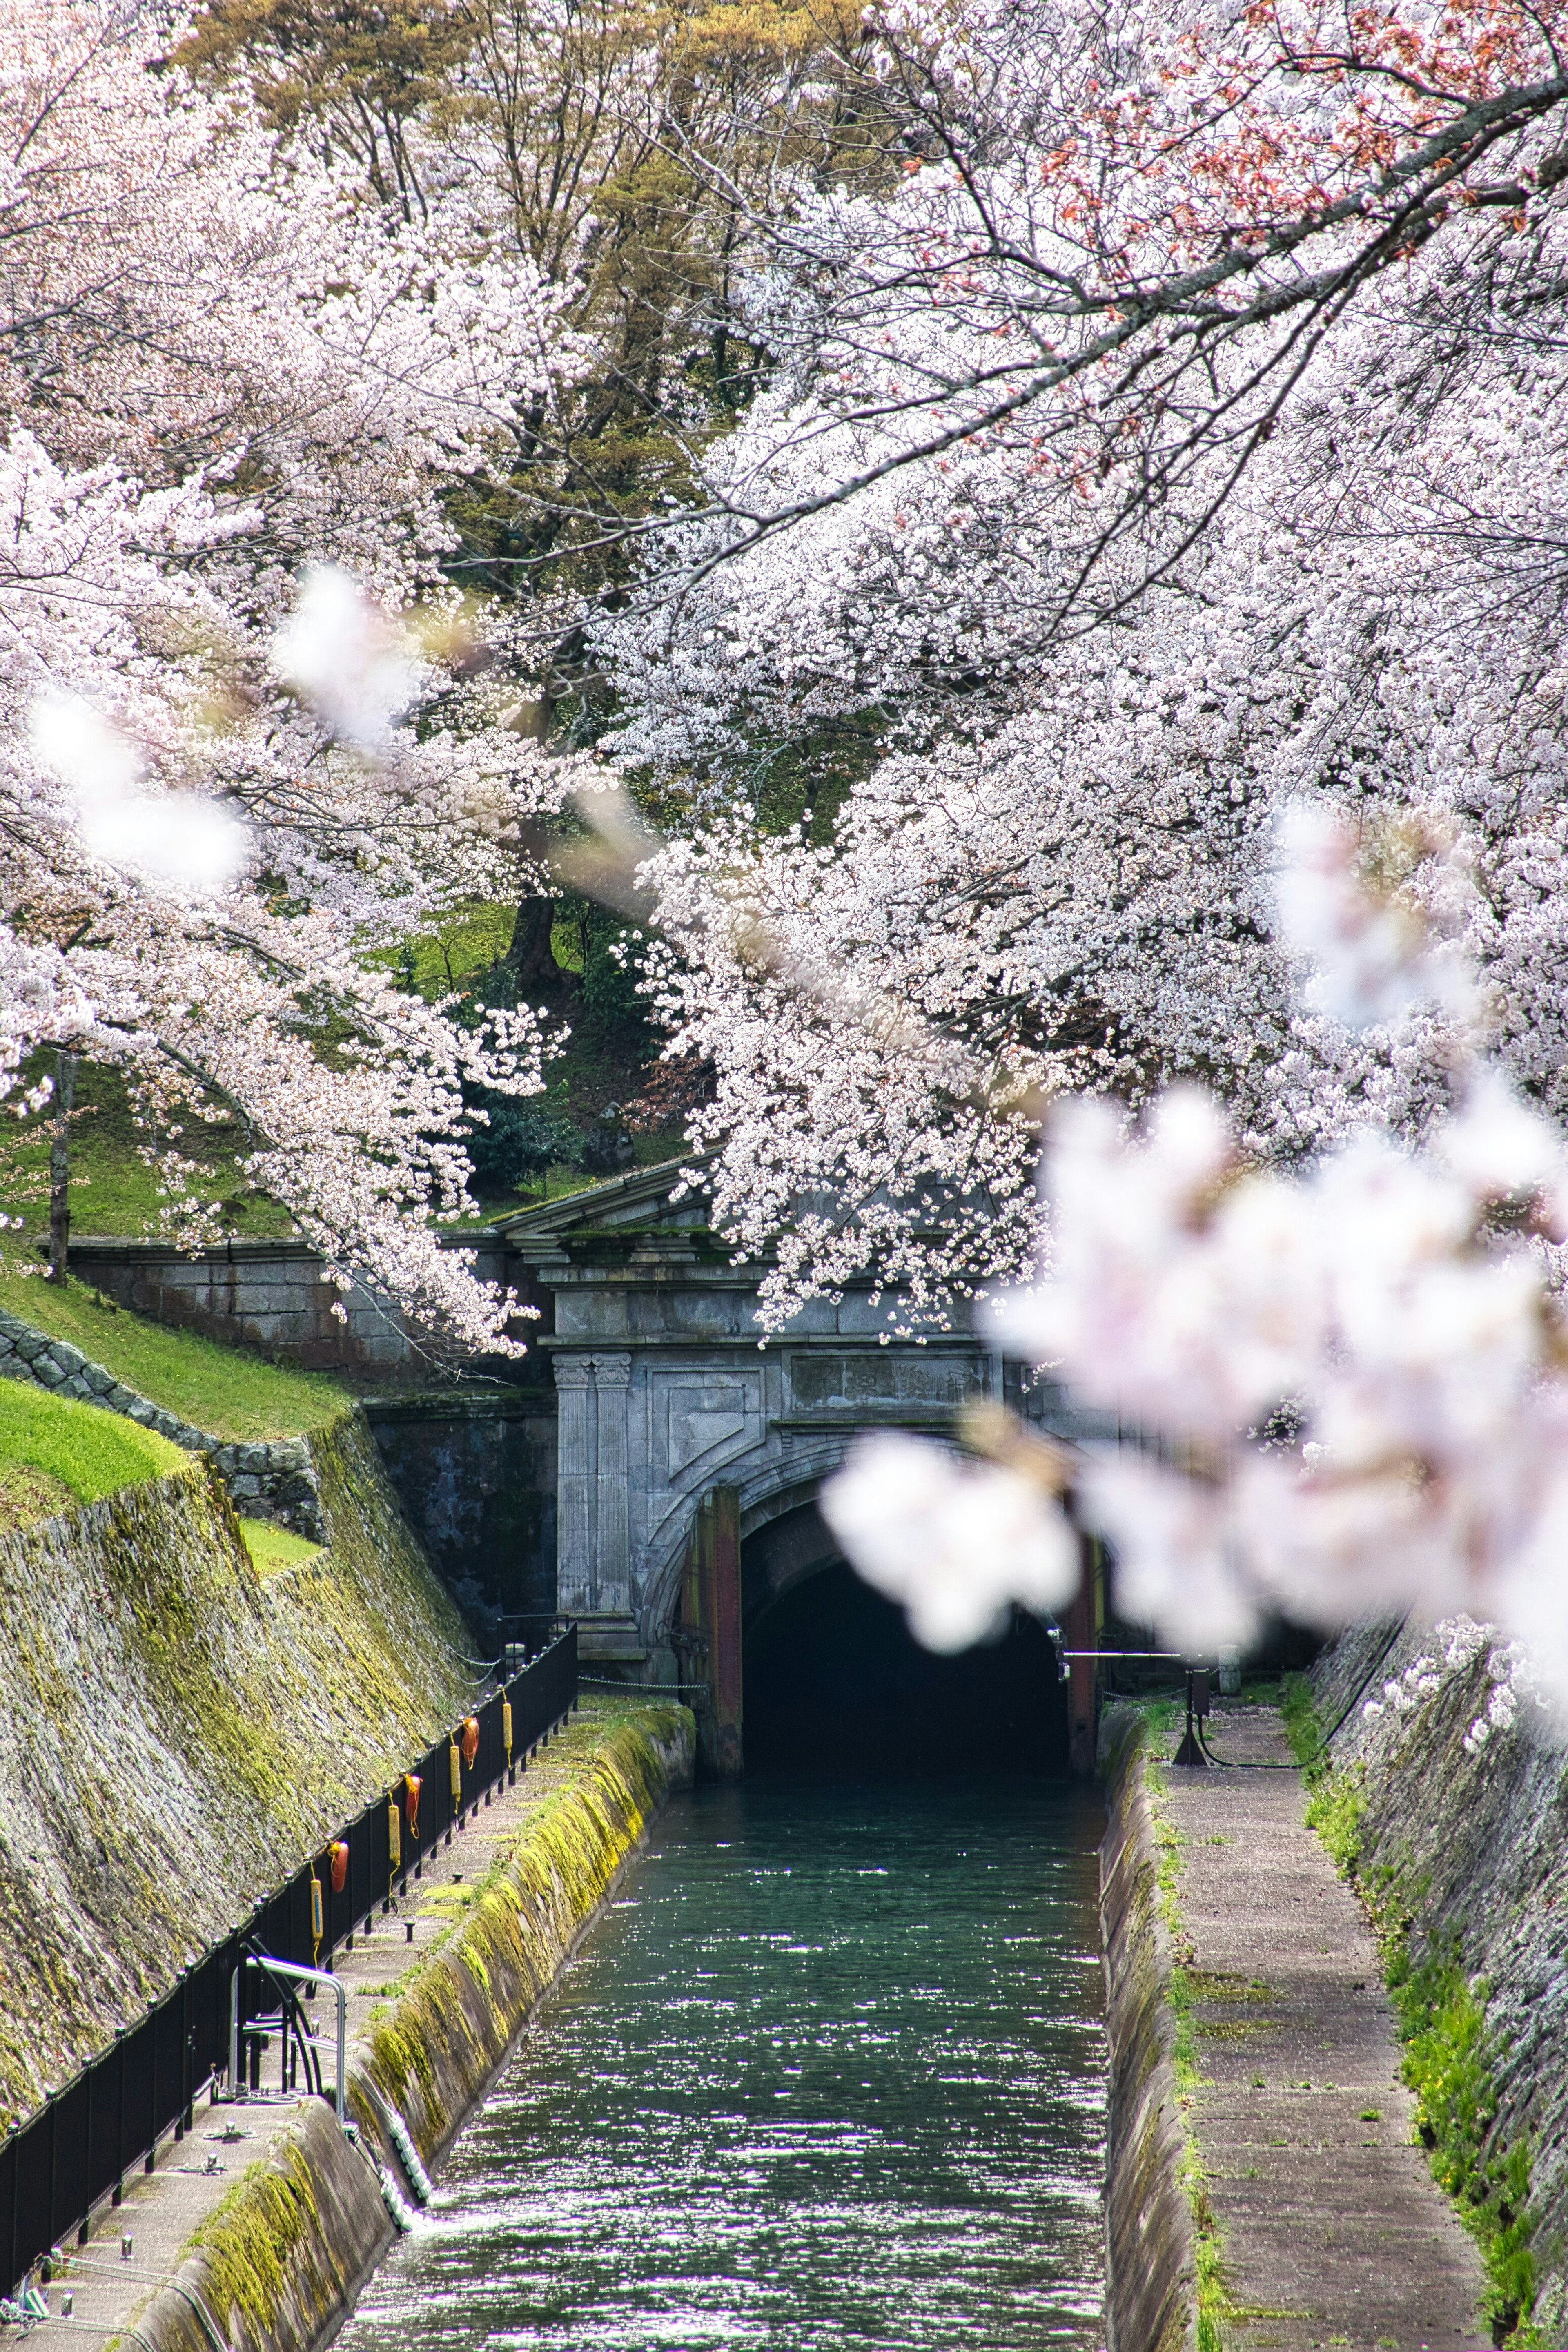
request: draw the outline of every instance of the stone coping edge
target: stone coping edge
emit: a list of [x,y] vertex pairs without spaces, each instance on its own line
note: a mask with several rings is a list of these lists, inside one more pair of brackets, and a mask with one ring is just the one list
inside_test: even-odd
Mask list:
[[1176,2014],[1172,1999],[1172,1958],[1158,1900],[1158,1850],[1145,1780],[1145,1727],[1137,1709],[1108,1709],[1101,1736],[1107,1760],[1107,1829],[1100,1851],[1100,1900],[1108,2048],[1107,2175],[1105,2202],[1108,2352],[1194,2352],[1197,2341],[1196,2263],[1190,2204],[1182,2173],[1186,2142],[1175,2063]]
[[617,1714],[588,1735],[572,1776],[526,1824],[508,1856],[481,1881],[462,1925],[371,2029],[350,2064],[348,2103],[362,2145],[351,2146],[327,2104],[313,2100],[199,2230],[179,2268],[117,2340],[141,2352],[215,2352],[204,2312],[227,2352],[317,2352],[339,2331],[363,2284],[395,2237],[376,2167],[406,2195],[405,2176],[388,2128],[387,2102],[396,2108],[425,2163],[436,2161],[488,2092],[530,2017],[642,1845],[671,1791],[691,1783],[695,1728],[688,1709],[668,1705]]

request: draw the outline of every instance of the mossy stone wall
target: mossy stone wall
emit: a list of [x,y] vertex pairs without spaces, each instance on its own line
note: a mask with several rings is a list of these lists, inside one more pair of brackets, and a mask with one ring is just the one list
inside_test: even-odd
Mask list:
[[1171,1960],[1157,1900],[1158,1854],[1145,1781],[1143,1722],[1130,1708],[1107,1714],[1103,1737],[1109,1761],[1108,1826],[1100,1853],[1102,1938],[1107,1987],[1108,2091],[1106,2214],[1108,2352],[1181,2352],[1196,2341],[1196,2281],[1191,2210],[1182,2177],[1185,2140],[1174,2061],[1175,2013],[1171,2000]]
[[1409,1625],[1385,1657],[1386,1625],[1364,1625],[1343,1634],[1312,1671],[1321,1716],[1331,1725],[1354,1696],[1355,1702],[1332,1746],[1335,1776],[1354,1792],[1355,1875],[1387,1920],[1405,1920],[1411,1963],[1451,1952],[1473,1984],[1484,2011],[1488,2115],[1481,2116],[1483,2161],[1500,2161],[1513,2149],[1528,2154],[1530,2234],[1535,2288],[1536,2343],[1568,2341],[1568,1753],[1552,1720],[1526,1702],[1515,1725],[1466,1746],[1495,1688],[1485,1647],[1465,1666],[1369,1718],[1364,1708],[1424,1654],[1442,1655],[1430,1629]]
[[[672,1787],[690,1783],[695,1743],[694,1719],[685,1707],[591,1704],[567,1735],[562,1783],[476,1890],[456,1933],[429,1961],[356,2053],[349,2073],[349,2101],[364,2142],[398,2179],[398,2164],[385,2130],[382,2100],[394,2103],[427,2160],[441,2154],[492,2083],[532,2011],[645,1835]],[[268,2158],[245,2176],[200,2232],[177,2276],[178,2285],[206,2305],[232,2352],[311,2352],[332,2335],[392,2233],[371,2164],[344,2139],[328,2105],[313,2101]],[[150,2352],[212,2352],[190,2304],[174,2287],[162,2289],[135,2323]]]
[[462,1620],[425,1565],[394,1503],[362,1417],[355,1412],[309,1441],[330,1549],[297,1568],[264,1580],[252,1564],[225,1491],[204,1463],[0,1538],[0,2121],[20,2118],[165,1991],[182,1970],[282,1881],[465,1708],[471,1687]]

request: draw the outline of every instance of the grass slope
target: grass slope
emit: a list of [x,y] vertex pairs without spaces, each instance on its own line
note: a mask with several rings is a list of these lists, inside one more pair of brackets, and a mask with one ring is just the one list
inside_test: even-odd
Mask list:
[[127,1386],[199,1428],[233,1442],[291,1436],[334,1420],[349,1401],[350,1391],[327,1374],[273,1365],[252,1354],[188,1332],[167,1328],[115,1306],[89,1286],[72,1280],[62,1288],[9,1265],[0,1268],[0,1307],[53,1337],[68,1340]]
[[[137,1128],[122,1078],[117,1068],[83,1060],[78,1075],[71,1147],[73,1224],[78,1233],[155,1236],[170,1203],[159,1190],[158,1178],[135,1148],[148,1137]],[[225,1230],[247,1237],[282,1237],[294,1232],[293,1221],[280,1204],[254,1190],[239,1166],[250,1144],[236,1122],[214,1125],[189,1120],[178,1146],[201,1171],[197,1190],[203,1199],[220,1201]],[[21,1218],[38,1240],[47,1235],[49,1118],[47,1115],[21,1121],[6,1135],[4,1162],[0,1162],[0,1210]],[[44,1053],[26,1065],[29,1080],[53,1071],[53,1055]]]
[[305,1561],[321,1557],[322,1548],[272,1523],[243,1517],[239,1523],[244,1542],[257,1573],[265,1579],[283,1572]]
[[159,1435],[101,1408],[60,1399],[27,1382],[0,1380],[0,1524],[8,1528],[78,1503],[93,1502],[129,1485],[156,1478],[187,1465],[191,1457]]

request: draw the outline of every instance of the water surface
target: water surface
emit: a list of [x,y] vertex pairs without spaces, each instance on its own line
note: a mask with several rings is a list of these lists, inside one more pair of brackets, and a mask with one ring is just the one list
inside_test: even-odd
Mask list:
[[1097,1808],[1078,1791],[1020,1780],[831,1787],[763,1781],[680,1800],[445,2167],[433,2228],[393,2251],[340,2342],[350,2352],[427,2352],[437,2347],[550,2347],[550,2352],[679,2352],[707,2346],[775,2352],[940,2352],[1095,2346],[1101,2334],[1103,2055],[1093,1905]]

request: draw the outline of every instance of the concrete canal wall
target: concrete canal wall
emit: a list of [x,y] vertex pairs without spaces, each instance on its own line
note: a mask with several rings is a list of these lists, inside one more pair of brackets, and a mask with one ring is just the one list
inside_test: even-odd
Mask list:
[[1105,1718],[1102,1746],[1107,1763],[1107,1827],[1100,1855],[1102,1940],[1105,1971],[1108,2060],[1106,2227],[1107,2254],[1107,2338],[1109,2352],[1178,2352],[1197,2339],[1192,2211],[1181,2174],[1186,2140],[1176,2085],[1170,1936],[1160,1905],[1160,1853],[1145,1782],[1143,1722],[1133,1710],[1112,1710]]
[[693,1718],[685,1707],[613,1706],[598,1701],[551,1749],[555,1770],[548,1794],[474,1890],[450,1938],[374,2013],[354,2044],[348,2099],[363,2147],[350,2145],[326,2104],[308,2101],[200,2229],[175,2274],[133,2319],[141,2352],[214,2352],[208,2320],[229,2352],[310,2352],[334,2333],[394,2233],[368,2150],[394,2181],[404,2179],[388,2109],[405,2124],[423,2161],[434,2164],[482,2100],[535,2008],[646,1835],[672,1788],[690,1783],[695,1742]]

